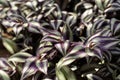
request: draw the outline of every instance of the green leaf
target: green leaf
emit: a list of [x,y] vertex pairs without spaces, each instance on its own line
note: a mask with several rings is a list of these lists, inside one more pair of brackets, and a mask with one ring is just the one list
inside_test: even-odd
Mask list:
[[82,21],[85,22],[90,22],[93,17],[94,13],[93,14],[93,9],[89,9],[85,11],[81,16]]
[[103,11],[104,9],[102,2],[102,0],[95,0],[95,2],[99,9]]
[[8,74],[2,70],[0,70],[0,80],[2,77],[2,80],[10,80],[10,78]]
[[66,23],[70,26],[71,26],[76,23],[77,18],[77,14],[73,13],[69,13],[66,15],[70,15],[66,18]]
[[2,4],[4,6],[9,6],[9,4],[7,0],[0,0],[0,4]]
[[59,69],[64,66],[68,65],[75,61],[77,59],[70,57],[72,58],[67,58],[67,59],[63,57],[58,63],[57,66],[58,70]]
[[106,8],[109,3],[111,0],[104,0],[104,7]]
[[45,13],[45,17],[49,15],[51,14],[49,13],[52,13],[55,9],[55,7],[51,7],[51,9]]
[[56,74],[59,80],[66,80],[65,76],[64,75],[60,70],[56,70]]
[[17,52],[18,48],[16,43],[13,41],[7,38],[2,38],[4,47],[12,54],[16,52]]
[[65,66],[65,67],[60,68],[62,69],[56,69],[56,74],[59,80],[77,80],[74,74],[70,69],[69,67]]
[[19,52],[13,55],[8,59],[9,61],[18,62],[25,62],[26,59],[32,56],[32,55],[26,52]]
[[34,6],[33,6],[32,2],[27,2],[25,5],[31,9],[34,10]]

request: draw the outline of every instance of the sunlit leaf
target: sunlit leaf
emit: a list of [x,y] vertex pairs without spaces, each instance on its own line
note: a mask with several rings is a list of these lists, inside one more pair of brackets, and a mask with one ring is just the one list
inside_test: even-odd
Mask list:
[[86,57],[90,54],[94,54],[91,52],[86,52],[84,48],[82,49],[81,49],[78,51],[74,53],[69,53],[58,62],[57,67],[60,68],[63,66],[71,64],[73,62],[78,59]]
[[105,9],[111,0],[105,0],[104,3],[104,4]]
[[16,72],[15,67],[14,65],[7,61],[8,60],[4,58],[0,58],[0,65],[1,63],[0,67],[1,69],[7,72],[10,76],[14,74]]
[[29,77],[35,74],[38,70],[35,64],[36,57],[35,59],[35,57],[30,57],[32,58],[27,59],[23,69],[22,72],[21,80],[25,80],[24,79]]
[[14,68],[7,60],[7,59],[4,58],[0,58],[0,65],[1,63],[0,68],[2,68],[2,70],[10,71],[8,70]]
[[6,38],[2,38],[3,40],[3,44],[6,49],[11,53],[13,54],[14,53],[18,50],[17,44],[13,41],[11,40]]
[[40,33],[41,31],[40,32],[41,27],[40,23],[32,21],[29,23],[28,22],[29,27],[28,28],[29,31],[35,33]]
[[56,74],[59,80],[77,80],[74,74],[70,69],[69,67],[65,66],[65,67],[60,68],[62,69],[57,69],[56,67]]
[[26,59],[32,56],[32,55],[26,52],[19,52],[13,55],[9,58],[9,61],[18,62],[25,62]]
[[99,9],[104,10],[103,3],[102,5],[102,0],[95,0],[95,2],[97,5]]
[[67,53],[67,51],[70,45],[70,42],[68,41],[64,41],[66,42],[62,42],[55,45],[55,47],[63,54],[61,55],[66,55]]
[[36,63],[37,68],[38,66],[39,71],[44,72],[42,73],[47,74],[48,62],[47,60],[41,60],[43,61],[37,60]]
[[5,80],[10,80],[10,78],[8,74],[2,70],[0,70],[0,79]]
[[81,16],[81,20],[82,18],[83,22],[88,22],[92,19],[94,14],[92,9],[90,9],[86,10]]

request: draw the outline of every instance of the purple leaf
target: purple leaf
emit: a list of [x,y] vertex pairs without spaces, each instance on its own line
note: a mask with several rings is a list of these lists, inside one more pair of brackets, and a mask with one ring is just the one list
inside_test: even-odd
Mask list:
[[[72,62],[74,62],[76,59],[83,58],[88,56],[94,56],[94,53],[84,48],[79,48],[79,46],[77,46],[76,48],[74,46],[71,52],[69,52],[66,56],[63,57],[61,60],[58,62],[57,67],[60,68],[63,66],[71,64]],[[77,47],[78,47],[78,48]],[[74,50],[75,49],[75,50]]]
[[[114,46],[120,42],[119,40],[112,37],[105,36],[107,37],[103,36],[99,36],[101,35],[101,32],[99,32],[97,33],[89,38],[90,39],[86,40],[84,44],[87,45],[85,46],[91,48],[91,46],[95,47],[96,46],[103,47],[101,48],[108,49]],[[93,44],[95,45],[92,45]]]
[[50,23],[53,28],[54,29],[58,30],[58,29],[62,23],[62,20],[51,20]]
[[64,55],[68,54],[67,53],[67,51],[70,45],[70,43],[67,39],[67,41],[56,44],[55,47]]
[[40,71],[44,73],[45,74],[47,74],[48,62],[49,61],[45,60],[40,61],[42,60],[37,60],[36,63],[36,65],[39,70]]
[[98,58],[102,59],[103,55],[103,52],[101,48],[100,47],[96,47],[96,49],[95,47],[93,51],[94,53]]
[[7,72],[8,73],[12,73],[9,75],[12,75],[16,72],[15,67],[16,66],[14,66],[8,62],[5,58],[0,58],[0,69],[1,69]]
[[38,70],[38,69],[35,64],[36,58],[37,57],[32,57],[27,59],[23,69],[22,72],[21,80],[25,80],[24,79],[29,77],[35,74]]
[[0,58],[0,68],[4,70],[9,70],[10,66],[11,67],[7,60],[4,58]]

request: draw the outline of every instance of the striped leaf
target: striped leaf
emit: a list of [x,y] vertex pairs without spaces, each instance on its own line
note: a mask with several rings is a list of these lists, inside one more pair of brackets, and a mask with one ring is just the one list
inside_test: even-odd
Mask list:
[[28,58],[33,56],[32,55],[26,52],[19,52],[13,55],[8,59],[9,61],[18,62],[26,62],[24,61]]
[[27,59],[23,69],[22,71],[22,75],[20,80],[24,80],[29,77],[35,74],[38,70],[38,69],[35,64],[35,62],[36,58],[34,57],[29,58]]
[[44,37],[43,36],[42,41],[55,42],[63,41],[63,37],[62,37],[61,33],[57,32],[59,31],[53,30],[51,30],[47,31],[49,30],[45,30],[43,31]]
[[64,41],[66,42],[59,43],[54,46],[61,52],[63,56],[67,54],[67,50],[69,49],[70,43],[69,41]]
[[117,37],[120,38],[119,34],[120,35],[119,33],[120,29],[120,24],[119,20],[118,20],[114,18],[112,18],[110,22],[112,34]]
[[0,65],[1,63],[0,68],[8,73],[8,74],[13,75],[14,74],[16,70],[15,71],[15,66],[11,64],[9,63],[11,62],[6,61],[8,60],[4,58],[0,58]]
[[119,42],[120,44],[120,41],[119,40],[112,37],[106,36],[101,36],[101,32],[99,32],[97,33],[92,36],[87,40],[85,42],[85,46],[92,50],[95,50],[93,51],[95,55],[96,54],[99,58],[102,58],[104,51],[108,50],[113,51],[113,49],[112,48],[117,46],[118,44]]
[[41,41],[39,46],[37,50],[37,54],[38,56],[44,53],[46,53],[53,49],[53,46],[51,42]]
[[32,21],[28,23],[29,27],[28,28],[29,31],[35,33],[40,33],[41,32],[40,28],[41,30],[41,26],[40,23],[33,21]]
[[43,61],[37,60],[36,63],[36,65],[40,72],[44,72],[42,73],[47,74],[48,65],[48,61],[46,60],[41,60]]
[[77,15],[78,14],[73,13],[69,13],[65,11],[63,11],[62,14],[62,20],[66,22],[67,25],[71,27],[73,25],[76,23]]
[[104,5],[105,8],[110,4],[112,0],[105,0],[103,5]]
[[58,29],[62,23],[62,20],[51,20],[50,23],[53,28],[54,29],[58,30]]
[[94,13],[93,14],[93,9],[89,9],[85,11],[81,16],[82,21],[88,23],[86,22],[90,22],[93,17]]
[[73,49],[69,49],[71,50],[58,62],[57,67],[60,68],[63,66],[69,65],[70,64],[76,60],[77,59],[83,58],[89,56],[94,56],[94,53],[88,50],[82,46],[78,45],[75,46],[71,48]]
[[111,4],[109,5],[110,7],[105,10],[105,12],[109,12],[118,11],[120,10],[120,2],[117,0],[114,2],[112,2],[113,0],[110,1]]
[[119,40],[114,38],[108,37],[96,36],[98,37],[93,37],[92,39],[88,39],[88,41],[90,42],[86,43],[86,46],[90,47],[91,46],[92,46],[91,42],[96,44],[93,46],[98,46],[104,48],[105,49],[109,49],[114,46],[120,42]]

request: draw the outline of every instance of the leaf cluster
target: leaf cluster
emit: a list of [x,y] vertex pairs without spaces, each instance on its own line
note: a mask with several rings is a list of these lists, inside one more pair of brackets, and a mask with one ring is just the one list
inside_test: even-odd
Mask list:
[[58,80],[114,80],[120,80],[120,16],[119,12],[120,10],[120,0],[0,0],[0,80]]

